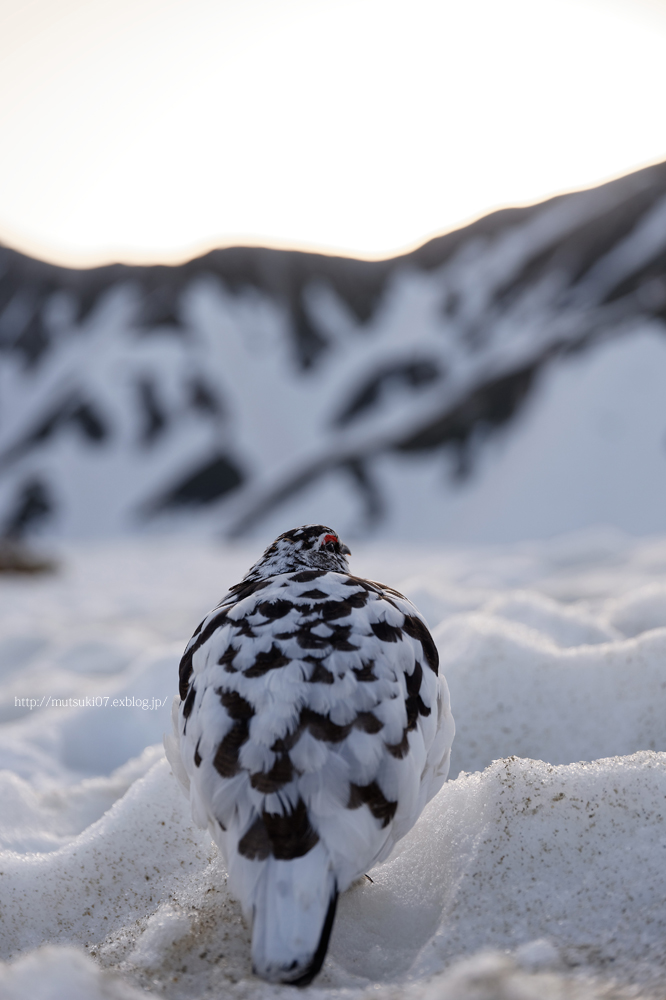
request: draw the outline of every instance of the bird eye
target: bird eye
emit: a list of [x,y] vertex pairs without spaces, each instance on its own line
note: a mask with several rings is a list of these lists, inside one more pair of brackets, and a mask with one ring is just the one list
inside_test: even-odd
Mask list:
[[335,552],[339,544],[338,539],[335,535],[327,534],[323,539],[320,547],[325,549],[330,552]]

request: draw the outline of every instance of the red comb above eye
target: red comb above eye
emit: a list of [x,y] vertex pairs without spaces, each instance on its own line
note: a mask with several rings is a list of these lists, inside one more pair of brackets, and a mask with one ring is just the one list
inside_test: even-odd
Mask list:
[[324,536],[323,544],[325,544],[329,542],[336,542],[338,541],[337,536],[336,536],[332,534],[328,534]]

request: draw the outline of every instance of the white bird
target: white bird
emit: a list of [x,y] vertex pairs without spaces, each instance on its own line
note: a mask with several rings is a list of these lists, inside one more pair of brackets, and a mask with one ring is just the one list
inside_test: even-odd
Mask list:
[[255,973],[269,981],[305,985],[319,972],[325,957],[339,893],[388,855],[447,778],[454,728],[446,682],[438,673],[438,653],[422,616],[406,598],[388,586],[350,575],[346,556],[351,553],[329,526],[308,525],[283,533],[197,628],[180,663],[180,702],[174,702],[174,736],[167,740],[167,751],[174,771],[189,795],[194,822],[208,828],[226,860],[229,886],[252,925],[252,960]]

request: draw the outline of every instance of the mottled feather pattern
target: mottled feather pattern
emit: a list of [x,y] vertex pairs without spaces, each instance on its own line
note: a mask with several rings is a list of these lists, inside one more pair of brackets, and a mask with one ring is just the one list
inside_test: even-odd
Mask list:
[[[189,777],[193,816],[208,827],[227,859],[231,888],[255,923],[265,881],[279,877],[264,872],[277,862],[303,867],[303,878],[322,882],[318,921],[330,927],[336,894],[390,853],[446,778],[453,730],[446,684],[438,675],[438,654],[426,625],[414,606],[394,589],[350,575],[345,555],[348,551],[327,526],[314,525],[284,533],[200,625],[187,646],[181,663],[178,726],[182,761]],[[323,960],[321,926],[309,953],[275,960],[262,959],[260,943],[253,942],[253,956],[260,975],[281,981],[308,982]],[[263,924],[259,937],[270,939],[271,930]]]

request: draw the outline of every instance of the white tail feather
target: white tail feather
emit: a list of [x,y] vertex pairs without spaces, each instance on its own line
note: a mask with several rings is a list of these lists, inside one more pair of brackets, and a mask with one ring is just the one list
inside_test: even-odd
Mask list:
[[268,981],[305,985],[318,973],[324,958],[333,921],[337,896],[336,880],[324,845],[320,843],[303,857],[284,861],[270,859],[265,862],[256,889],[253,911],[252,958],[255,972]]

